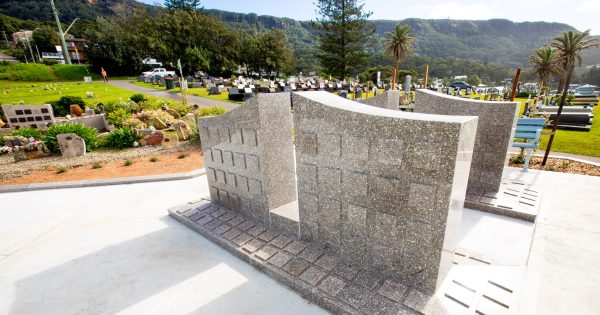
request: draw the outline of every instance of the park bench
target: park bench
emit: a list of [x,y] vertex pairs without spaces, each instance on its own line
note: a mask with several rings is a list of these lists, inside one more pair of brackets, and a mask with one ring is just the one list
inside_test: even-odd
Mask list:
[[525,149],[526,153],[525,161],[523,170],[527,172],[528,168],[529,162],[534,150],[538,147],[542,130],[545,124],[545,119],[541,118],[518,118],[514,139],[524,139],[526,142],[513,142],[513,147]]

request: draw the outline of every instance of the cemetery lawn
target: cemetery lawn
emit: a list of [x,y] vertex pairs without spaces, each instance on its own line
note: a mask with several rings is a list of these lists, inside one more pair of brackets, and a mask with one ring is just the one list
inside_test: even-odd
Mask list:
[[[88,103],[106,102],[121,99],[126,100],[131,96],[137,93],[126,90],[101,82],[86,83],[78,82],[28,82],[0,81],[0,89],[2,92],[0,99],[0,104],[18,104],[21,100],[27,105],[40,105],[57,100],[63,96],[79,96]],[[86,91],[93,91],[95,98],[86,98]]]
[[[207,88],[188,88],[188,94],[205,98],[211,99],[228,102],[238,104],[244,104],[244,102],[240,102],[234,101],[228,99],[228,93],[226,92],[216,95],[209,95]],[[159,90],[167,91],[164,87],[143,82],[136,81],[132,81],[133,84],[144,87]],[[180,88],[177,87],[167,92],[174,93],[180,93]]]

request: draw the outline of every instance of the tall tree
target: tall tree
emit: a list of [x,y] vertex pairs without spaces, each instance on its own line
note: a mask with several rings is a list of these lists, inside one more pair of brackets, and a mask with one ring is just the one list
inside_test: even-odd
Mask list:
[[384,55],[394,60],[395,66],[394,76],[392,82],[392,89],[395,89],[397,77],[397,74],[400,63],[413,53],[414,49],[414,44],[415,38],[411,35],[412,31],[409,25],[396,25],[394,32],[386,32],[387,39],[383,42],[384,50]]
[[373,13],[364,11],[364,5],[363,1],[357,0],[317,0],[316,5],[319,16],[316,22],[312,22],[312,27],[318,31],[317,35],[319,42],[318,47],[319,51],[317,55],[324,70],[330,74],[343,79],[350,73],[355,72],[366,64],[368,55],[367,48],[373,44],[372,37],[375,31],[375,25],[367,24],[367,18]]
[[535,55],[529,56],[528,61],[532,64],[533,68],[532,70],[533,74],[538,76],[540,80],[540,93],[542,89],[544,84],[548,84],[551,76],[561,76],[563,73],[563,60],[561,56],[557,50],[550,47],[543,47],[536,50]]
[[165,0],[164,3],[165,8],[166,8],[171,11],[177,11],[181,10],[190,11],[201,9],[201,4],[200,0]]
[[569,87],[569,85],[575,66],[581,66],[583,62],[581,52],[594,47],[598,48],[598,40],[589,38],[590,29],[581,33],[570,31],[564,33],[560,36],[555,37],[551,47],[556,48],[559,52],[561,56],[565,61],[564,66],[569,67],[564,69],[566,74],[566,77],[558,110],[554,120],[552,133],[550,136],[543,160],[541,165],[545,165],[549,154],[558,125]]

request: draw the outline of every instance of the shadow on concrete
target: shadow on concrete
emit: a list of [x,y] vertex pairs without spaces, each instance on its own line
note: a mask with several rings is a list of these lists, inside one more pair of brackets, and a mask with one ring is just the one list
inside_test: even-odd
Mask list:
[[32,275],[17,282],[14,289],[15,293],[10,314],[114,314],[209,269],[222,262],[203,253],[197,241],[181,230],[182,226],[169,217],[160,218],[167,227],[145,235],[111,246]]

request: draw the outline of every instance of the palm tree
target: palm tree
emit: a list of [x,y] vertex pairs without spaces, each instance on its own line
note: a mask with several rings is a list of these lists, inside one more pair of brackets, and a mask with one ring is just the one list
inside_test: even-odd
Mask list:
[[529,56],[528,60],[533,66],[533,74],[538,76],[541,82],[540,87],[540,93],[544,85],[544,83],[548,83],[551,75],[554,76],[559,76],[563,74],[563,59],[560,53],[555,49],[551,47],[543,47],[536,50],[535,55]]
[[542,164],[545,165],[551,148],[558,124],[568,91],[571,78],[575,65],[581,66],[583,62],[583,59],[580,53],[584,50],[599,46],[598,40],[589,38],[590,29],[589,29],[581,33],[570,31],[564,33],[560,36],[555,37],[551,47],[556,48],[563,59],[564,70],[566,73],[561,99],[557,113],[554,119],[553,128],[552,132],[550,136]]
[[384,41],[383,45],[385,49],[384,53],[387,57],[391,58],[396,62],[395,65],[394,75],[392,83],[392,89],[395,89],[397,73],[400,63],[413,53],[414,47],[413,47],[415,40],[411,33],[412,31],[409,25],[403,25],[397,24],[394,32],[386,32],[387,39]]

